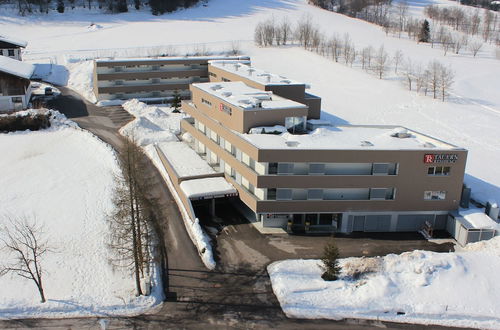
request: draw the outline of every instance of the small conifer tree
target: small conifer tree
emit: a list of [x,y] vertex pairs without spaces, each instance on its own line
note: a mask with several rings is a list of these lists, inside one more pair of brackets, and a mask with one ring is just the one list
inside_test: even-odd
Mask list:
[[171,103],[171,107],[174,108],[173,113],[177,113],[181,112],[179,110],[181,106],[181,97],[178,91],[174,89],[173,96]]
[[423,20],[425,21],[423,22],[420,30],[418,36],[418,41],[421,42],[426,42],[426,43],[430,41],[430,26],[428,21],[427,20]]
[[339,255],[339,251],[334,241],[329,242],[324,248],[324,253],[321,259],[322,264],[320,266],[323,271],[322,278],[326,281],[333,281],[338,279],[338,275],[340,274],[341,268],[338,263]]
[[58,0],[57,3],[57,11],[60,13],[64,13],[65,9],[65,6],[63,0]]

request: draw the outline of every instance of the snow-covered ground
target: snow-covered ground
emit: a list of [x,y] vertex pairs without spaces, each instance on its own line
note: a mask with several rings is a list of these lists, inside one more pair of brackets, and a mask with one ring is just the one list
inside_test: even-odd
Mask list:
[[[70,10],[62,16],[55,13],[22,17],[16,15],[14,11],[6,10],[0,14],[2,33],[28,41],[25,57],[28,61],[50,58],[56,63],[67,65],[70,72],[68,85],[79,91],[90,100],[94,100],[91,91],[91,62],[75,62],[74,58],[88,59],[99,55],[112,56],[146,56],[148,52],[180,55],[202,49],[214,52],[227,51],[235,40],[243,53],[250,55],[254,66],[312,84],[310,92],[323,97],[323,118],[332,120],[338,124],[386,124],[403,125],[465,148],[469,150],[466,181],[473,189],[472,196],[484,202],[489,199],[500,200],[500,174],[495,165],[500,163],[500,141],[496,133],[500,124],[500,64],[495,58],[493,45],[485,44],[475,59],[467,50],[459,55],[451,54],[445,56],[439,47],[432,48],[426,44],[418,44],[404,36],[400,38],[386,34],[380,27],[308,5],[306,0],[234,0],[229,7],[225,0],[210,0],[207,5],[153,18],[146,10],[113,15],[82,9]],[[287,16],[292,23],[309,14],[327,37],[335,33],[341,36],[348,31],[357,50],[368,45],[378,48],[382,43],[391,55],[397,50],[403,50],[404,56],[424,65],[435,58],[456,71],[452,97],[445,103],[406,90],[391,70],[383,81],[361,70],[357,65],[351,68],[296,47],[260,48],[252,44],[254,28],[258,22],[273,17],[277,22]],[[429,4],[456,5],[446,0],[422,0],[410,2],[410,13],[421,17],[424,6]],[[177,31],[159,35],[149,31]],[[98,28],[89,28],[92,21]]]
[[[496,329],[500,328],[500,305],[498,299],[500,292],[500,283],[497,275],[500,268],[500,236],[490,240],[467,245],[461,252],[447,253],[439,253],[424,251],[416,251],[376,258],[351,258],[341,259],[340,264],[343,268],[340,278],[336,281],[328,282],[321,280],[320,260],[288,260],[275,262],[268,267],[274,292],[287,316],[301,318],[362,318],[401,322],[467,327]],[[355,279],[352,275],[363,268],[367,272]]]
[[[43,279],[47,302],[41,305],[36,286],[32,282],[15,275],[0,276],[0,318],[50,317],[98,315],[127,315],[141,313],[161,301],[161,284],[156,273],[153,277],[153,295],[146,297],[135,297],[133,277],[125,269],[113,269],[108,262],[113,253],[106,247],[109,240],[106,216],[112,209],[111,195],[114,184],[114,176],[119,170],[114,151],[107,145],[87,131],[82,130],[57,112],[51,128],[34,132],[28,131],[0,134],[0,188],[0,225],[7,224],[7,218],[14,216],[36,217],[38,223],[43,225],[46,237],[53,249],[42,261],[42,266],[46,273]],[[7,262],[13,257],[4,250],[0,250],[0,263]]]
[[[212,247],[208,235],[204,232],[199,223],[198,219],[192,219],[180,199],[165,168],[160,159],[155,147],[157,144],[159,148],[169,159],[180,176],[187,176],[199,174],[200,170],[210,173],[214,171],[203,161],[195,158],[194,161],[198,166],[192,166],[193,157],[198,157],[195,152],[182,142],[177,139],[176,135],[180,133],[180,122],[184,115],[180,113],[173,113],[173,108],[162,106],[149,105],[134,99],[123,104],[123,108],[137,118],[132,121],[120,129],[121,134],[135,140],[138,145],[140,145],[151,159],[160,172],[167,183],[170,191],[174,197],[179,208],[187,231],[191,239],[197,248],[201,258],[205,265],[209,269],[214,269],[216,265],[213,256]],[[174,144],[179,143],[178,147]]]

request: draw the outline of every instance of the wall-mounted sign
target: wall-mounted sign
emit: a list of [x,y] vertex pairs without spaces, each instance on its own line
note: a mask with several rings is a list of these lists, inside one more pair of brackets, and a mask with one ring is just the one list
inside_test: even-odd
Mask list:
[[232,109],[229,107],[221,103],[220,102],[219,110],[226,113],[230,115],[232,114]]
[[456,154],[425,154],[424,157],[424,163],[428,164],[429,163],[455,163],[458,159],[458,155]]

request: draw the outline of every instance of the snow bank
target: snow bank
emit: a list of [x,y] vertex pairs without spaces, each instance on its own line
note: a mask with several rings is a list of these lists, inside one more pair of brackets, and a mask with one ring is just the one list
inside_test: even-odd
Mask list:
[[156,143],[178,141],[176,134],[180,134],[180,122],[184,114],[176,113],[172,113],[172,109],[168,107],[149,106],[135,99],[123,103],[123,108],[137,118],[120,129],[121,134],[134,139],[138,145],[143,146]]
[[67,63],[67,68],[69,72],[69,76],[67,84],[68,87],[76,91],[91,103],[95,103],[97,100],[93,90],[93,61],[79,61],[74,63]]
[[272,263],[268,268],[274,292],[287,316],[301,318],[326,318],[330,319],[355,318],[362,318],[401,322],[482,328],[500,328],[500,306],[497,301],[500,294],[500,283],[496,277],[500,268],[500,236],[490,240],[468,245],[464,252],[448,253],[439,253],[424,251],[416,251],[376,258],[378,267],[356,279],[346,275],[348,263],[365,263],[374,258],[344,258],[339,262],[344,268],[339,281],[327,282],[321,279],[322,272],[319,266],[319,260],[288,260]]
[[157,146],[169,161],[172,166],[179,177],[187,177],[201,175],[211,174],[215,173],[214,169],[198,155],[196,152],[183,142],[166,142],[162,143],[158,143]]
[[[45,270],[44,285],[48,301],[41,305],[34,283],[14,275],[0,276],[0,318],[5,318],[131,315],[142,313],[162,300],[161,281],[156,270],[152,269],[153,291],[151,296],[135,297],[134,281],[129,272],[121,268],[113,269],[108,260],[115,255],[108,249],[109,233],[106,217],[114,207],[111,198],[114,182],[114,176],[119,170],[114,150],[90,133],[79,128],[76,124],[57,112],[52,112],[51,127],[45,130],[16,132],[0,135],[0,172],[0,186],[7,189],[0,189],[0,225],[5,224],[9,216],[36,216],[37,222],[45,226],[45,235],[54,250],[41,261]],[[0,249],[0,260],[7,261],[14,256]],[[19,114],[32,113],[37,110],[27,110]]]

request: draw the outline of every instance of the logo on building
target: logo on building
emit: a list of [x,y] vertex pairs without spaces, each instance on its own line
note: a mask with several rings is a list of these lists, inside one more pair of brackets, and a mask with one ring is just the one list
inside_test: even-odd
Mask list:
[[458,155],[456,154],[425,154],[424,157],[424,163],[428,164],[429,163],[455,163],[458,159]]
[[229,107],[221,103],[220,102],[219,109],[219,110],[226,113],[230,115],[232,114],[232,109]]

